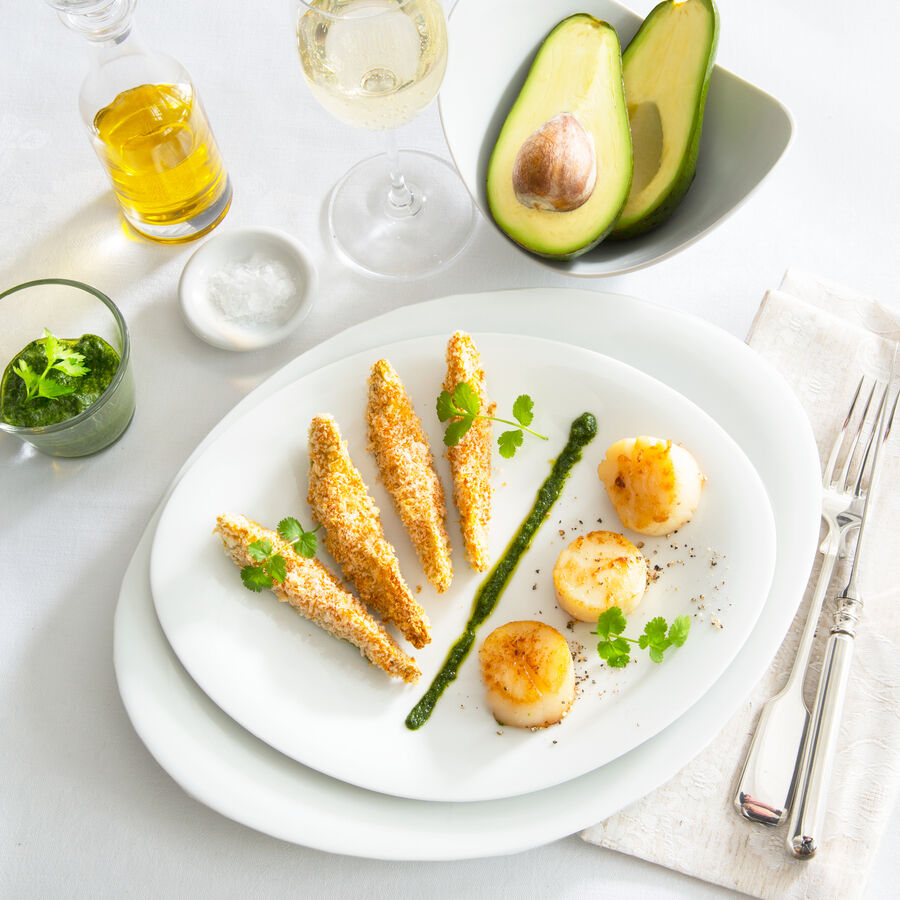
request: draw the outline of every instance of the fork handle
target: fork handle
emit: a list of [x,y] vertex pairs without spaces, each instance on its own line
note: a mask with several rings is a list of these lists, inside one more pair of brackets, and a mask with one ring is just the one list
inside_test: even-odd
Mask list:
[[832,766],[839,733],[842,713],[854,647],[854,637],[836,627],[829,637],[814,706],[801,753],[789,829],[788,849],[797,859],[810,859],[818,850]]

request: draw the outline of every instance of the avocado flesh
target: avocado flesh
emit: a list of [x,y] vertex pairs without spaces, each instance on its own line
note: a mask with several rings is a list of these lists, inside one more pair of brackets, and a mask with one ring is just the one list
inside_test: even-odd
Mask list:
[[[524,248],[543,256],[565,259],[574,258],[599,243],[610,230],[627,200],[632,174],[632,151],[622,78],[620,45],[613,27],[586,14],[577,14],[562,21],[547,37],[538,52],[520,92],[501,129],[488,166],[487,195],[491,212],[500,229]],[[574,116],[590,137],[596,158],[596,182],[588,199],[573,209],[562,211],[535,208],[521,202],[514,188],[512,175],[519,151],[530,137],[563,114]]]
[[625,90],[633,140],[635,174],[627,204],[612,233],[611,238],[626,238],[641,234],[662,223],[674,210],[689,188],[695,174],[708,84],[713,67],[718,33],[718,14],[713,0],[666,0],[651,11],[623,55]]

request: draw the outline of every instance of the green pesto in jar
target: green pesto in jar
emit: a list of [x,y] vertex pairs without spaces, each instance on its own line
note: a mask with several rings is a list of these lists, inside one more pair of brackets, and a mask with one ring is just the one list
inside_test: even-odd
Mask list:
[[520,526],[507,548],[477,591],[470,616],[462,633],[450,650],[445,662],[426,692],[404,721],[410,730],[416,730],[426,723],[443,691],[457,677],[460,667],[468,655],[474,643],[477,629],[493,612],[506,585],[561,492],[572,468],[581,458],[582,450],[597,434],[597,420],[591,413],[584,413],[572,422],[568,441],[539,490],[531,510]]
[[43,338],[33,341],[12,359],[5,369],[0,386],[0,418],[8,424],[19,427],[38,427],[52,425],[75,417],[97,401],[111,383],[120,363],[119,355],[104,339],[92,334],[86,334],[77,339],[58,339],[58,343],[84,356],[83,365],[90,371],[81,376],[70,376],[54,368],[46,377],[59,384],[72,387],[72,393],[52,398],[38,396],[28,400],[25,381],[12,369],[23,359],[36,374],[42,374],[48,365]]

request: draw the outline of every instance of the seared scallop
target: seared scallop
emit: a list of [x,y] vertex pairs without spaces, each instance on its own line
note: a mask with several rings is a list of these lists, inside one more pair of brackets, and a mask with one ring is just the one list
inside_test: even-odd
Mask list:
[[670,533],[688,522],[698,506],[703,485],[705,480],[695,459],[687,450],[671,441],[648,436],[620,439],[607,450],[606,457],[598,467],[598,474],[616,511],[625,527],[643,534],[659,536]]
[[485,640],[479,653],[482,678],[485,684],[488,706],[499,724],[527,728],[541,728],[558,723],[567,714],[575,699],[575,677],[571,652],[565,638],[552,626],[536,621],[514,621],[498,627]]
[[618,606],[625,615],[630,615],[642,600],[647,585],[647,568],[645,559],[638,548],[621,534],[607,531],[596,531],[579,537],[560,553],[553,571],[553,579],[559,606],[575,619],[582,621],[596,621],[600,614],[612,606]]

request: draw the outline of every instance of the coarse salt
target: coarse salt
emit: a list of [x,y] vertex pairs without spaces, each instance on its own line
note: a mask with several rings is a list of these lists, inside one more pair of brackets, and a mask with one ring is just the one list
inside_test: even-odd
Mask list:
[[254,253],[246,262],[229,262],[209,277],[208,284],[209,296],[214,306],[227,321],[246,325],[260,325],[283,324],[297,292],[297,285],[289,270],[281,263],[266,257],[259,253]]

